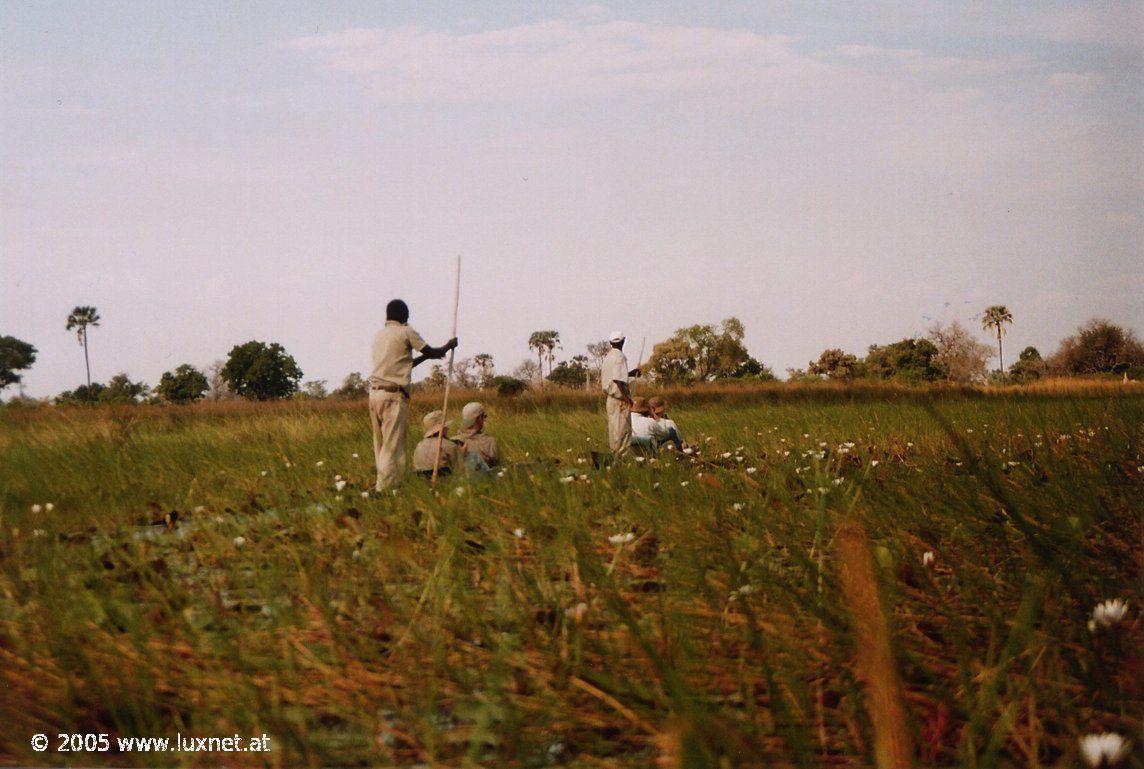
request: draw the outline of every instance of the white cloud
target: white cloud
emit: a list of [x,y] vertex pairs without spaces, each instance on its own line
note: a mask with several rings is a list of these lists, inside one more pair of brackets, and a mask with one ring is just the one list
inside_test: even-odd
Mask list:
[[647,94],[746,92],[771,101],[798,98],[810,85],[826,83],[840,68],[794,51],[789,36],[760,34],[746,30],[672,26],[626,21],[595,22],[564,19],[488,31],[462,32],[409,28],[356,29],[295,39],[290,45],[310,55],[328,69],[361,77],[374,97],[386,103],[497,101],[552,97],[595,98]]
[[1144,46],[1144,0],[1113,0],[1109,2],[1092,2],[1070,7],[1061,7],[1045,10],[1032,10],[1027,13],[1015,31],[1058,42],[1068,43],[1099,44],[1138,48]]
[[1093,90],[1105,82],[1105,76],[1099,72],[1091,71],[1084,72],[1057,72],[1050,75],[1048,79],[1049,84],[1053,87],[1068,90],[1085,92]]

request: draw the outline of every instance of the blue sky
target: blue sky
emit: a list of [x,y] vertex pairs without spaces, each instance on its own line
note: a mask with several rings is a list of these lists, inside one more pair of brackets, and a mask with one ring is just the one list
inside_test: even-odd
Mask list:
[[410,301],[414,325],[435,344],[448,335],[453,257],[464,256],[460,355],[490,352],[504,371],[526,358],[529,331],[556,327],[571,355],[617,326],[652,343],[681,325],[741,317],[752,353],[781,373],[836,345],[860,355],[868,345],[923,333],[934,320],[972,320],[985,304],[1006,303],[1014,313],[1010,350],[1033,344],[1046,351],[1090,316],[1106,316],[1144,332],[1144,2],[1043,3],[992,8],[980,3],[852,3],[612,3],[600,5],[431,3],[5,3],[0,11],[0,331],[35,343],[41,356],[25,379],[30,395],[50,395],[82,381],[82,354],[63,323],[73,305],[96,304],[105,321],[92,335],[93,375],[102,381],[121,370],[151,383],[183,361],[205,366],[248,338],[282,342],[311,379],[339,380],[367,367],[368,341],[392,295]]

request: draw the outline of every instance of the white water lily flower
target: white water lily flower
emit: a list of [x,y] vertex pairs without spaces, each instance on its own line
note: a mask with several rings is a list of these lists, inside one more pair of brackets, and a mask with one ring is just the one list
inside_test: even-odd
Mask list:
[[193,510],[194,513],[201,513],[205,511],[205,506],[201,505],[197,505]]
[[41,538],[46,536],[47,532],[42,529],[32,529],[32,536],[35,538]]
[[521,539],[524,537],[524,528],[513,528],[512,533],[516,538]]
[[466,488],[462,486],[459,486],[455,488],[453,492],[455,496],[460,497],[464,495],[466,491]]
[[317,467],[321,467],[325,464],[324,460],[320,460],[315,463],[316,468]]
[[37,503],[31,506],[31,512],[37,514],[42,512],[43,508],[41,504]]
[[935,561],[935,554],[931,551],[926,551],[922,556],[922,562],[923,566],[928,567],[932,566]]
[[732,456],[731,452],[723,452],[721,455],[722,458],[726,459],[731,457]]
[[588,481],[588,475],[584,474],[578,476],[579,480],[584,481]]
[[501,470],[497,472],[497,477],[499,478],[503,478],[506,474],[504,470]]
[[626,532],[626,533],[611,535],[608,539],[611,544],[618,545],[627,544],[634,540],[635,536],[633,532]]
[[356,458],[355,459],[359,457],[359,455],[355,452],[356,453],[352,453],[352,458]]
[[657,489],[660,487],[660,483],[659,482],[655,482],[654,484],[653,482],[653,489]]
[[237,548],[242,548],[246,543],[246,538],[242,536],[238,536],[234,538],[233,543]]
[[337,491],[342,491],[348,483],[339,477],[335,482],[334,486]]
[[840,477],[841,478],[836,478],[832,481],[835,486],[841,485],[845,479]]
[[1091,734],[1081,737],[1079,741],[1081,753],[1087,764],[1092,767],[1109,767],[1114,766],[1127,757],[1131,744],[1121,736],[1115,733],[1107,732],[1100,734]]
[[1126,601],[1118,598],[1104,601],[1098,604],[1093,610],[1090,626],[1094,624],[1099,628],[1110,628],[1123,620],[1127,613],[1128,605]]
[[566,608],[566,617],[576,622],[580,622],[586,614],[588,610],[588,605],[584,602],[579,602],[574,606]]
[[638,456],[634,458],[637,463],[642,463],[646,461],[646,458],[642,456]]
[[757,467],[752,466],[746,468],[746,473],[751,474],[755,474],[757,471]]
[[879,465],[881,461],[877,460],[872,460],[870,464],[871,467],[875,467]]
[[689,447],[685,447],[683,450],[684,453],[690,455],[695,453],[693,448]]
[[740,511],[744,509],[744,504],[742,503],[737,502],[732,504],[732,506],[735,511]]
[[54,504],[50,502],[46,503],[45,503],[44,507],[45,511],[50,512],[54,509]]
[[261,471],[260,475],[264,477],[268,475],[268,471],[264,470],[262,471]]
[[370,495],[369,491],[362,491],[360,494],[361,498],[366,499],[368,499]]
[[563,476],[559,479],[561,483],[567,484],[574,481],[574,476]]
[[335,477],[334,481],[342,480],[343,477],[339,474],[336,474]]
[[685,487],[689,485],[689,481],[681,481],[680,485],[682,486],[680,487]]

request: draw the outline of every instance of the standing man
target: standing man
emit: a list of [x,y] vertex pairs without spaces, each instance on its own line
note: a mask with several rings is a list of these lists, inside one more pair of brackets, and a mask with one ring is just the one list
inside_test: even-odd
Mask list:
[[629,376],[639,376],[638,369],[629,370],[627,360],[622,350],[625,342],[625,335],[619,331],[613,331],[609,338],[612,348],[603,360],[601,368],[601,387],[606,396],[606,410],[610,451],[616,459],[623,458],[630,454],[632,431],[630,418],[632,402],[628,385]]
[[[386,324],[373,339],[369,402],[377,477],[376,489],[380,491],[398,483],[405,470],[409,390],[412,368],[427,359],[440,359],[457,346],[457,338],[453,338],[441,347],[436,348],[428,345],[417,332],[407,325],[409,311],[405,302],[395,298],[386,306]],[[412,354],[413,350],[421,353],[415,359]]]

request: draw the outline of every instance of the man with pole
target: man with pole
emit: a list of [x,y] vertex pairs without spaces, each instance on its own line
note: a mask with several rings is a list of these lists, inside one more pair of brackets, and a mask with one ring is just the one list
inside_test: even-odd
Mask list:
[[623,352],[625,336],[621,331],[614,331],[608,338],[612,347],[601,363],[601,387],[606,396],[606,407],[609,447],[614,457],[621,460],[630,454],[632,432],[631,423],[631,408],[632,402],[628,384],[629,377],[639,375],[639,368],[629,370],[627,359]]
[[[428,359],[441,359],[458,345],[455,335],[442,347],[433,347],[427,344],[417,332],[408,326],[409,310],[405,302],[395,298],[386,305],[386,324],[375,336],[371,347],[372,357],[369,403],[377,477],[376,488],[381,491],[398,483],[405,472],[409,390],[412,368]],[[413,351],[421,352],[415,359],[412,355]]]

